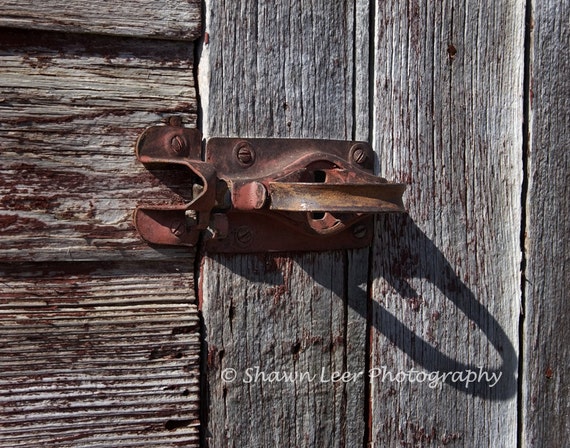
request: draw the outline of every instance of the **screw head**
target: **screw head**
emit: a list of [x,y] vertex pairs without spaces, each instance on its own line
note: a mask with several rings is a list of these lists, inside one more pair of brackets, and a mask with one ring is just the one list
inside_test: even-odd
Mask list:
[[172,234],[178,237],[179,237],[186,233],[186,225],[184,221],[177,219],[171,223],[170,228]]
[[246,166],[250,166],[254,163],[255,159],[255,152],[253,148],[250,143],[244,141],[238,143],[235,148],[234,151],[238,160],[242,165]]
[[170,147],[171,151],[175,153],[177,155],[182,156],[187,154],[187,144],[185,140],[182,136],[178,135],[176,135],[171,139],[170,143]]
[[364,165],[369,161],[370,155],[370,150],[368,146],[361,143],[356,143],[358,144],[353,145],[350,151],[352,161],[360,165]]
[[250,245],[253,241],[253,234],[250,228],[246,226],[241,226],[236,229],[234,234],[236,242],[242,247],[246,247]]

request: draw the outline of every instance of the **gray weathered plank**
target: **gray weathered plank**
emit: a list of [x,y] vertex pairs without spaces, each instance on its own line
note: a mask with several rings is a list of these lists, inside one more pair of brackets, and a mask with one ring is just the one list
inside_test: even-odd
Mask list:
[[[364,442],[365,424],[364,381],[362,377],[349,384],[326,383],[319,378],[323,370],[328,377],[333,371],[357,373],[365,370],[367,250],[298,255],[205,256],[201,269],[201,297],[208,354],[208,412],[205,433],[210,446],[359,446]],[[204,113],[204,132],[212,136],[333,138],[348,139],[367,134],[368,120],[355,124],[355,91],[366,90],[366,69],[355,78],[355,59],[367,57],[355,49],[355,21],[359,27],[363,17],[363,4],[359,3],[359,20],[354,5],[344,2],[310,1],[244,2],[206,1],[206,31],[209,37],[203,49],[199,72]],[[292,382],[255,381],[256,366],[267,375],[273,372],[307,375]],[[221,374],[235,368],[237,379],[233,382],[223,382]],[[247,368],[253,376],[250,383]]]
[[[370,442],[372,446],[516,446],[517,434],[517,362],[520,297],[520,251],[524,42],[524,1],[500,2],[447,1],[443,2],[387,2],[376,2],[374,76],[374,144],[383,176],[411,184],[405,198],[410,217],[385,217],[378,220],[373,256],[371,368],[379,368],[380,377],[373,379],[371,394],[372,406]],[[431,388],[423,374],[473,370],[479,374],[479,369],[502,376],[494,388],[484,378],[468,386],[448,380],[442,387]],[[403,372],[393,382],[388,375]]]
[[530,82],[530,137],[528,157],[528,192],[526,204],[527,225],[525,246],[527,263],[525,287],[526,294],[524,315],[523,350],[523,446],[558,446],[570,439],[570,390],[569,381],[570,351],[567,344],[570,339],[568,288],[570,281],[570,226],[568,218],[570,211],[569,177],[570,119],[570,6],[567,2],[544,1],[533,3],[533,18],[534,29],[531,49]]
[[198,38],[201,32],[201,2],[197,0],[170,0],[166,1],[150,0],[122,1],[91,0],[87,2],[79,0],[44,0],[40,2],[29,0],[2,0],[0,16],[0,26],[57,31],[117,35],[178,40],[193,40]]
[[[346,385],[329,381],[333,372],[362,371],[364,367],[365,326],[361,315],[353,315],[365,307],[365,292],[355,291],[357,283],[351,288],[351,306],[359,307],[347,317],[346,301],[347,275],[342,253],[336,252],[327,256],[313,254],[294,257],[263,256],[207,257],[203,266],[202,307],[207,335],[209,406],[207,433],[211,446],[351,446],[363,442],[363,377]],[[361,253],[351,257],[361,266],[366,260]],[[291,380],[275,380],[281,374],[298,375]],[[235,381],[223,381],[222,376],[235,373]],[[366,284],[366,272],[360,272],[360,285]]]
[[[190,126],[195,126],[197,105],[192,71],[193,49],[191,44],[31,32],[2,29],[0,33],[0,235],[0,257],[13,260],[79,260],[172,257],[181,251],[174,250],[160,252],[150,248],[136,235],[132,222],[132,213],[137,204],[181,202],[181,197],[163,184],[164,179],[151,174],[135,160],[133,148],[138,135],[145,127],[165,122],[170,115],[179,115]],[[169,180],[171,187],[186,185],[184,180]]]
[[199,446],[199,322],[193,290],[192,264],[184,262],[139,262],[133,263],[65,263],[0,265],[0,447],[29,446],[93,447],[113,446]]

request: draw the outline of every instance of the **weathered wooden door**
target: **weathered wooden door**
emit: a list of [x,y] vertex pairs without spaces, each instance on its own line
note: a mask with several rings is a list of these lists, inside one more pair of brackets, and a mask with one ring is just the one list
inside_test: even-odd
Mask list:
[[[558,446],[569,438],[567,369],[568,363],[565,287],[569,282],[567,196],[569,7],[550,2],[454,2],[206,1],[201,12],[197,2],[156,2],[139,0],[118,5],[111,15],[107,3],[48,8],[7,1],[1,13],[0,66],[0,243],[2,279],[0,285],[0,446],[315,446]],[[372,249],[292,254],[221,255],[174,249],[151,249],[137,238],[130,219],[136,204],[178,202],[181,185],[166,175],[153,176],[135,161],[132,148],[138,134],[146,127],[168,121],[170,116],[181,116],[187,127],[200,126],[205,136],[296,137],[371,141],[376,152],[378,171],[389,179],[409,183],[405,199],[410,215],[378,217]],[[198,49],[188,41],[203,35]]]
[[315,254],[240,256],[203,255],[201,265],[201,297],[207,358],[207,412],[203,423],[212,446],[562,446],[569,437],[567,320],[568,248],[569,44],[569,7],[559,2],[509,1],[293,1],[206,2],[206,31],[209,35],[200,64],[204,132],[208,135],[291,137],[370,140],[376,152],[379,172],[389,179],[409,183],[405,199],[410,215],[378,217],[373,249]]
[[142,0],[126,2],[46,2],[2,1],[0,13],[0,81],[0,433],[0,446],[199,446],[199,329],[193,282],[193,254],[174,250],[153,250],[139,240],[132,226],[133,207],[146,201],[169,201],[176,196],[134,160],[133,144],[141,130],[176,115],[190,126],[196,125],[197,109],[193,70],[194,50],[191,40],[201,35],[199,2],[159,2]]

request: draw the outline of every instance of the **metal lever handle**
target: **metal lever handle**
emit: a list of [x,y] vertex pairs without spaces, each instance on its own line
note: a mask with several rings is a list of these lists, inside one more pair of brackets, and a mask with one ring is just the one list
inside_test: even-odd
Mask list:
[[356,142],[312,140],[250,139],[209,139],[202,158],[201,134],[196,130],[173,126],[151,127],[141,135],[136,146],[137,158],[150,168],[157,166],[183,166],[199,183],[191,200],[179,205],[139,206],[135,214],[135,224],[142,237],[150,243],[193,246],[198,244],[201,236],[208,250],[220,252],[251,252],[273,250],[320,250],[362,247],[370,243],[372,235],[372,213],[405,212],[401,196],[407,186],[389,182],[372,174],[372,152],[368,144]]
[[368,213],[401,212],[405,211],[402,200],[402,196],[406,185],[381,183],[371,184],[336,184],[314,183],[289,183],[273,182],[269,184],[270,210],[292,211],[330,212],[351,213]]

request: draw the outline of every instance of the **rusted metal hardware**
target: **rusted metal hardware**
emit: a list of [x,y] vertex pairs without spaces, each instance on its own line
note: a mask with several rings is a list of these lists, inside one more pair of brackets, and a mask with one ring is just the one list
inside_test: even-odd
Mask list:
[[139,138],[136,145],[136,157],[149,169],[162,172],[166,169],[178,169],[192,186],[181,198],[183,202],[176,205],[140,205],[135,212],[135,225],[142,238],[151,244],[196,246],[201,238],[208,252],[239,253],[274,251],[304,251],[355,248],[369,246],[373,235],[373,213],[405,212],[402,200],[405,185],[390,182],[373,174],[373,152],[367,143],[325,140],[210,138],[202,152],[202,136],[198,130],[169,125],[148,128]]

